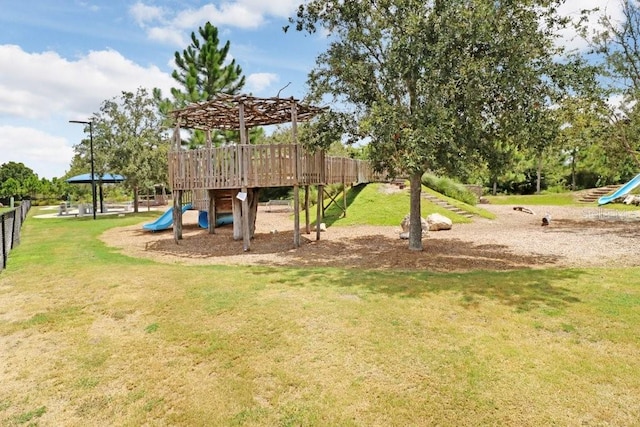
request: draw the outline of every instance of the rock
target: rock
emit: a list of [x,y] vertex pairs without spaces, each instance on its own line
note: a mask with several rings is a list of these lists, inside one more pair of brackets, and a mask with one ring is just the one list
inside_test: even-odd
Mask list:
[[442,215],[437,213],[433,213],[428,216],[426,220],[428,227],[429,231],[451,230],[452,226],[452,221],[448,218]]
[[[400,239],[408,239],[410,231],[410,214],[407,214],[403,219],[401,223],[402,232],[400,234]],[[424,237],[428,234],[429,228],[427,221],[423,218],[421,218],[422,237]]]
[[632,204],[636,206],[640,205],[640,196],[636,195],[629,195],[627,196],[626,196],[623,202],[623,203],[627,205],[631,205]]
[[479,199],[479,203],[482,204],[489,204],[490,202],[487,198],[483,197],[480,197]]
[[[326,224],[324,223],[320,223],[320,227],[319,228],[321,232],[323,232],[327,230]],[[313,231],[317,231],[317,228],[315,227],[314,226]]]
[[[407,214],[403,219],[400,225],[403,231],[404,232],[408,232],[410,228],[410,214]],[[423,233],[423,234],[429,230],[429,227],[427,221],[423,218],[421,218],[421,226]]]

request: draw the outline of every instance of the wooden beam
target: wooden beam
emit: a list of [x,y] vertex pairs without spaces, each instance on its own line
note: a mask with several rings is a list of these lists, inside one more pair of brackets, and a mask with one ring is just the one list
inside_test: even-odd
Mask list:
[[305,213],[305,230],[306,234],[310,234],[311,230],[310,223],[310,190],[309,185],[305,185],[304,205]]
[[174,191],[173,208],[173,214],[172,212],[173,222],[174,242],[177,244],[179,240],[182,240],[182,195],[183,191],[181,190]]
[[340,196],[337,193],[334,197],[325,190],[323,190],[325,195],[330,199],[330,202],[325,206],[323,205],[322,211],[323,215],[323,217],[326,212],[326,209],[330,208],[332,201],[335,206],[336,206],[341,210],[343,211],[343,214],[346,218],[346,206],[341,206],[337,199]]
[[319,185],[317,189],[318,197],[317,205],[316,220],[316,240],[320,241],[320,232],[321,234],[320,225],[323,220],[322,212],[323,212],[322,206],[323,202],[323,193],[324,189],[322,185]]
[[242,209],[241,202],[236,196],[238,192],[237,190],[233,190],[232,199],[232,205],[233,227],[233,239],[237,241],[243,238],[242,229]]
[[293,238],[294,242],[294,247],[299,248],[301,243],[300,232],[300,207],[299,198],[300,194],[298,185],[294,185],[294,234]]
[[346,197],[347,187],[346,183],[343,182],[342,186],[343,186],[342,194],[343,198],[343,208],[344,216],[346,219],[347,215],[347,199]]
[[242,187],[241,191],[244,193],[244,197],[241,201],[242,228],[243,242],[243,251],[246,252],[250,250],[250,244],[251,234],[249,224],[250,211],[249,208],[249,196],[247,187]]
[[207,190],[209,200],[208,201],[208,234],[215,234],[216,220],[215,192],[215,190]]

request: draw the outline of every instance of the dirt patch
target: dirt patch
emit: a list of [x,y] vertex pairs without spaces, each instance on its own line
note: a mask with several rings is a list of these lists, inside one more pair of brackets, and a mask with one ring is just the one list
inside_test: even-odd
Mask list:
[[[213,236],[197,226],[197,212],[188,212],[184,219],[183,240],[176,244],[171,230],[155,233],[144,232],[140,225],[111,229],[101,236],[108,245],[121,249],[126,255],[153,259],[161,262],[191,264],[273,265],[285,266],[362,268],[367,269],[396,269],[442,271],[465,271],[478,269],[503,270],[522,268],[608,266],[640,266],[640,256],[635,249],[640,233],[640,217],[634,213],[612,214],[604,209],[548,206],[532,208],[533,214],[516,211],[510,206],[487,205],[497,216],[496,220],[476,219],[470,224],[455,224],[452,230],[429,233],[424,242],[424,252],[409,251],[407,241],[399,239],[400,227],[358,226],[342,227],[334,226],[321,233],[321,240],[315,241],[315,233],[303,234],[301,248],[293,247],[293,221],[290,213],[259,211],[255,235],[249,252],[243,253],[242,242],[233,240],[231,226],[220,227]],[[546,215],[551,216],[551,226],[541,227],[541,218]]]

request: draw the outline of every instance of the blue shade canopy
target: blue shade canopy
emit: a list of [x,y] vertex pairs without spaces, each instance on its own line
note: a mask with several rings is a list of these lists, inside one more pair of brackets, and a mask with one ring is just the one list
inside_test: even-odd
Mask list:
[[[97,183],[101,182],[104,183],[122,183],[125,179],[122,175],[116,174],[107,173],[102,175],[96,174],[94,176],[94,181]],[[90,172],[72,177],[65,181],[71,184],[91,184],[92,181]]]

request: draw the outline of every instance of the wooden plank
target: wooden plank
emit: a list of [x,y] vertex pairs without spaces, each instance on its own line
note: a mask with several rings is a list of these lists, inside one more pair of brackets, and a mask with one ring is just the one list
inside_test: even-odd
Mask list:
[[208,212],[207,210],[208,218],[208,234],[215,234],[216,220],[216,211],[215,194],[215,190],[207,190],[209,200],[208,201]]
[[300,241],[301,243],[300,234],[300,216],[299,189],[299,185],[294,185],[294,234],[293,239],[294,247],[296,248],[300,247]]
[[174,191],[173,198],[173,214],[172,212],[173,222],[174,242],[177,244],[179,240],[183,239],[182,234],[182,190]]
[[316,240],[320,241],[320,232],[321,234],[320,225],[323,220],[322,213],[323,215],[323,207],[322,209],[324,187],[321,185],[317,186],[318,197],[316,213]]
[[310,234],[311,230],[310,223],[310,205],[309,201],[310,193],[309,185],[305,185],[304,207],[305,209],[305,228],[306,234]]
[[234,194],[232,198],[232,204],[233,226],[233,239],[237,241],[243,238],[242,231],[242,208],[240,200],[236,196],[238,190],[234,190]]
[[249,208],[249,196],[247,187],[242,187],[241,191],[244,193],[244,197],[241,203],[242,226],[243,244],[243,251],[246,252],[250,250],[250,245],[251,233],[249,225],[249,219],[250,215]]

